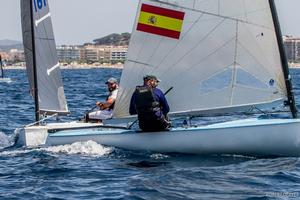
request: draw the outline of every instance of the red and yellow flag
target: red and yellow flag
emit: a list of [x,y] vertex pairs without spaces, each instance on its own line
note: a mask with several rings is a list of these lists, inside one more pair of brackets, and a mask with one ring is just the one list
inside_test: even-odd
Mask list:
[[181,32],[185,13],[180,11],[173,10],[146,4],[142,4],[139,18],[137,28],[137,30],[145,32],[172,38],[179,39],[180,37]]

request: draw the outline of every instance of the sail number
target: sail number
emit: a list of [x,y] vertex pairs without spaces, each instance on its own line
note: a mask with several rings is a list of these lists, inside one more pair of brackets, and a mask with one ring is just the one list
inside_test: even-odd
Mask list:
[[48,6],[47,5],[47,0],[33,0],[34,2],[34,7],[36,12],[44,7]]

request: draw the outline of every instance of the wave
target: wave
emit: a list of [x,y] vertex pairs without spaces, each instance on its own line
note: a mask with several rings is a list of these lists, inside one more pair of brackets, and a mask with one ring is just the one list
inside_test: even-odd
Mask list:
[[6,135],[5,133],[1,132],[0,133],[0,150],[11,146],[14,144],[15,136],[16,135]]
[[58,154],[58,153],[71,154],[79,154],[83,155],[99,157],[103,156],[108,155],[113,151],[113,148],[105,147],[93,141],[89,141],[85,142],[78,142],[68,145],[54,146],[42,148],[40,149],[42,150],[53,153]]
[[[68,145],[55,146],[38,148],[30,149],[31,148],[16,149],[8,150],[0,152],[0,156],[8,156],[12,157],[17,156],[21,154],[28,154],[36,152],[45,152],[55,154],[65,154],[72,155],[77,154],[86,156],[97,157],[102,157],[111,154],[112,151],[113,153],[114,148],[105,147],[93,141],[88,141],[86,142],[78,142]],[[8,138],[10,137],[6,136],[4,140],[6,144],[2,149],[12,146],[13,144]],[[1,139],[1,135],[6,135],[4,134],[0,134],[0,141],[4,141]],[[1,151],[1,146],[0,145],[0,149]]]

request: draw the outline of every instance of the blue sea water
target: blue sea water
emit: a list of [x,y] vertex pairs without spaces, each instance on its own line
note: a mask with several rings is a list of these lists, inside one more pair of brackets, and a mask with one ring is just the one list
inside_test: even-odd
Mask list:
[[[198,199],[300,199],[300,158],[262,158],[238,156],[205,156],[174,154],[161,154],[146,152],[135,152],[101,146],[91,141],[83,143],[77,143],[70,145],[35,149],[14,147],[15,129],[30,123],[34,120],[34,110],[32,98],[29,96],[27,78],[24,70],[8,70],[6,74],[14,80],[10,83],[0,83],[0,97],[1,101],[0,112],[0,199],[150,199]],[[72,119],[78,119],[87,110],[94,106],[96,100],[105,98],[104,92],[106,88],[104,81],[112,75],[119,78],[122,70],[110,69],[92,69],[88,70],[62,70],[66,94]],[[292,70],[297,104],[300,105],[300,70]]]

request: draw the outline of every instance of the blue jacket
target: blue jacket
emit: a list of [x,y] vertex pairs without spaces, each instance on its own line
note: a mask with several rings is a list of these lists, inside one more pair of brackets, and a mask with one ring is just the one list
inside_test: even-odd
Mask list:
[[[164,94],[160,89],[156,88],[153,89],[154,97],[155,101],[156,101],[160,103],[161,110],[156,113],[155,113],[157,117],[161,117],[162,115],[162,114],[166,116],[166,115],[170,110],[170,109]],[[133,93],[130,103],[129,112],[132,115],[137,114],[136,108],[135,106],[136,96],[135,98],[135,93]]]

